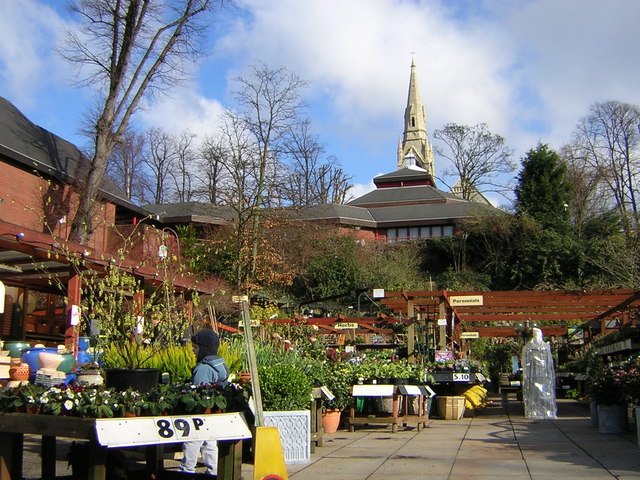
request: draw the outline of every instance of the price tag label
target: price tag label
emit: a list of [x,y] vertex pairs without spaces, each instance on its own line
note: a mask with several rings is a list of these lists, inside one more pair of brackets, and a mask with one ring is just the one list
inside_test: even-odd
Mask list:
[[469,382],[470,380],[470,374],[468,373],[453,373],[453,381],[456,382]]
[[101,446],[112,447],[119,447],[160,444],[165,443],[177,443],[195,440],[237,440],[252,437],[244,416],[240,413],[230,413],[228,414],[198,415],[123,418],[101,419],[96,419],[95,426],[98,442]]

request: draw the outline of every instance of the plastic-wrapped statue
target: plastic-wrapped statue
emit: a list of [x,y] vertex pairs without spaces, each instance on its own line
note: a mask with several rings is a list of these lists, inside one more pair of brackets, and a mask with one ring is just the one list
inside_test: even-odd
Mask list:
[[557,409],[555,391],[555,373],[553,359],[549,343],[543,341],[542,331],[538,328],[534,328],[532,338],[524,345],[522,354],[524,410],[526,418],[539,419],[556,419]]

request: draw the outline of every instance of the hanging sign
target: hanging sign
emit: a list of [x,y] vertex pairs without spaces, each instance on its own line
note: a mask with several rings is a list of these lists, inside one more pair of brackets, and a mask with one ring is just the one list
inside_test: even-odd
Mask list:
[[480,338],[479,333],[480,332],[461,332],[460,337],[462,339],[475,339]]
[[71,305],[69,312],[69,323],[71,326],[75,326],[79,325],[80,322],[81,310],[80,306],[76,305]]
[[355,329],[359,328],[357,322],[339,322],[334,324],[333,323],[333,327],[337,329],[345,329],[343,330],[350,329]]
[[235,440],[251,438],[251,433],[244,417],[241,413],[229,413],[225,414],[193,415],[146,417],[135,417],[100,419],[96,419],[95,424],[96,433],[99,444],[110,448],[171,443],[178,443],[195,440]]
[[449,302],[452,307],[471,306],[483,306],[483,295],[468,295],[466,296],[453,296],[449,297]]

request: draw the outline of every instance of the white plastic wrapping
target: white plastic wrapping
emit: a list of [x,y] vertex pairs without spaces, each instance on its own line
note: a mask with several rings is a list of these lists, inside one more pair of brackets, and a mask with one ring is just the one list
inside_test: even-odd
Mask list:
[[556,419],[557,409],[555,391],[555,373],[553,359],[549,343],[543,341],[542,331],[538,328],[534,328],[532,337],[523,348],[522,357],[523,379],[523,394],[525,417],[533,419]]

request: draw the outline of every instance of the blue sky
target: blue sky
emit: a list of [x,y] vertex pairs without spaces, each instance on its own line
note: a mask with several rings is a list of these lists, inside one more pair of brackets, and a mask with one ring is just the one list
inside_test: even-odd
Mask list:
[[[230,102],[231,79],[246,71],[258,60],[274,67],[285,66],[311,83],[304,93],[313,123],[329,154],[335,155],[356,185],[352,193],[356,196],[373,187],[372,177],[395,170],[397,143],[402,133],[411,58],[415,57],[430,136],[449,122],[471,125],[485,121],[491,130],[504,136],[518,160],[540,140],[556,148],[569,141],[576,124],[594,102],[614,99],[640,105],[639,1],[633,0],[236,0],[237,7],[230,7],[212,17],[208,56],[193,69],[193,78],[136,117],[136,125],[142,128],[157,126],[176,132],[186,128],[203,135],[214,131],[219,111]],[[86,142],[79,133],[82,112],[90,105],[93,91],[73,86],[72,70],[54,51],[65,29],[73,26],[74,19],[64,12],[62,0],[0,0],[0,93],[37,124],[81,146]],[[446,168],[446,160],[436,156],[436,173]],[[497,204],[504,201],[490,196]]]

